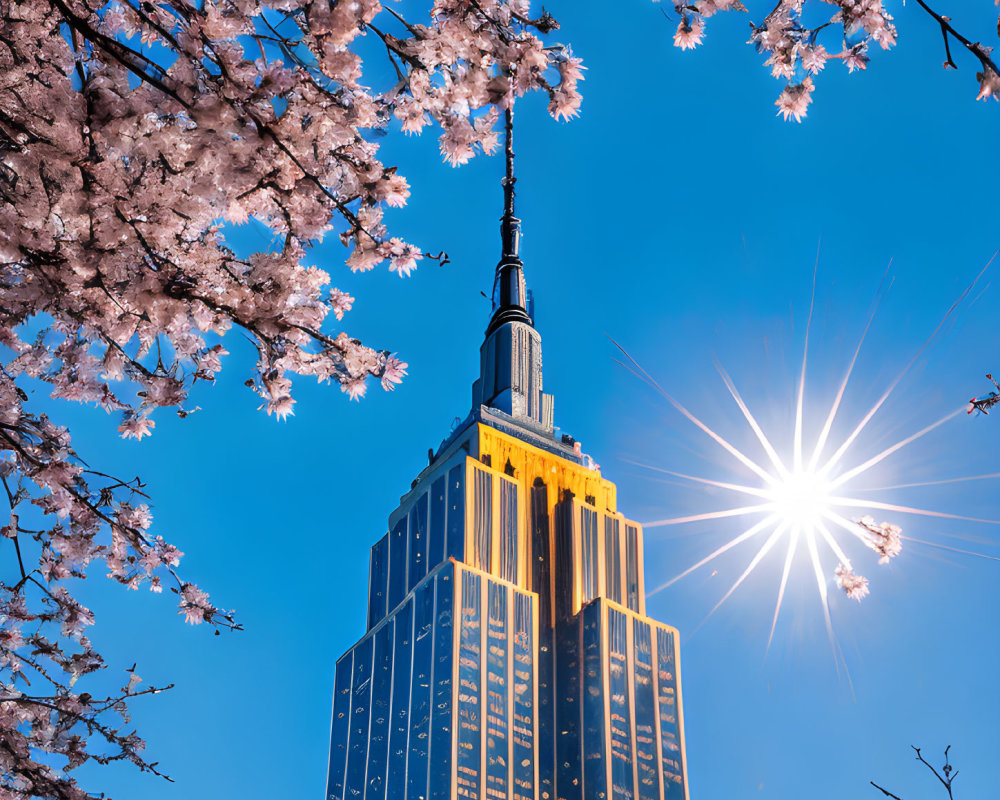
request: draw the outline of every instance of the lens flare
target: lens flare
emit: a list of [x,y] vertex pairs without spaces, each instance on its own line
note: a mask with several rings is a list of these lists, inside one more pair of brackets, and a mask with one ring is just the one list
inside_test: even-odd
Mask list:
[[[904,536],[899,525],[886,521],[878,522],[865,512],[871,511],[1000,525],[1000,520],[976,518],[851,496],[875,491],[874,487],[861,485],[864,477],[876,466],[964,412],[964,405],[857,464],[850,465],[850,450],[902,380],[986,271],[988,264],[948,311],[915,355],[843,440],[831,443],[831,433],[859,355],[877,309],[876,302],[816,440],[808,450],[804,441],[804,402],[812,311],[811,302],[797,387],[791,452],[782,457],[764,432],[733,381],[718,362],[715,367],[767,459],[762,464],[720,435],[663,389],[616,341],[626,360],[620,363],[661,395],[673,407],[757,478],[752,483],[744,484],[681,473],[634,461],[629,463],[705,486],[720,489],[752,500],[720,510],[646,522],[645,528],[680,525],[699,521],[758,517],[756,521],[692,566],[648,592],[652,596],[747,541],[763,539],[741,574],[706,617],[706,621],[739,587],[772,550],[784,548],[783,566],[768,644],[772,641],[797,551],[805,549],[813,572],[835,656],[839,654],[829,610],[827,586],[831,578],[848,597],[859,601],[869,594],[869,580],[857,572],[835,532],[872,550],[883,565],[900,553],[904,541],[994,560],[998,557]],[[1000,473],[909,484],[918,486],[1000,478]],[[820,546],[829,553],[826,567]],[[831,569],[829,554],[837,560]],[[828,446],[834,449],[832,455],[826,456]]]

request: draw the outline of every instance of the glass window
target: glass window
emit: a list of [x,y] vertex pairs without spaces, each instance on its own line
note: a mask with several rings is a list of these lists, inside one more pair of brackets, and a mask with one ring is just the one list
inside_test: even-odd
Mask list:
[[345,784],[345,796],[351,796],[363,792],[365,788],[369,733],[373,644],[372,637],[366,637],[354,649],[354,666],[352,682],[352,694],[347,772]]
[[626,525],[626,575],[627,607],[641,614],[639,592],[639,557],[639,533],[637,527],[630,525]]
[[331,755],[328,779],[327,798],[343,798],[346,770],[346,762],[350,722],[351,685],[353,674],[353,651],[349,651],[338,661],[336,670],[331,741]]
[[471,562],[473,566],[489,573],[491,566],[491,549],[493,476],[487,471],[477,468],[475,472],[474,525],[472,533],[473,537],[473,557]]
[[428,572],[445,560],[445,529],[446,477],[442,475],[433,482],[430,493],[430,514],[428,540]]
[[490,581],[488,585],[488,617],[486,663],[487,667],[486,698],[487,727],[486,736],[486,796],[503,798],[508,796],[509,734],[508,684],[509,626],[507,609],[508,593],[506,586]]
[[405,516],[398,521],[391,531],[389,541],[389,558],[388,595],[387,609],[390,611],[396,608],[402,601],[407,591],[406,573],[407,559],[407,521]]
[[599,595],[599,543],[598,539],[597,512],[581,505],[580,509],[581,525],[581,537],[582,557],[580,562],[582,566],[582,590],[584,603]]
[[518,536],[517,503],[517,485],[511,481],[500,479],[500,577],[512,583],[518,583]]
[[622,579],[621,570],[622,564],[619,519],[608,516],[605,519],[605,559],[606,581],[606,596],[614,602],[623,603],[622,590]]
[[410,510],[408,520],[409,558],[408,590],[412,590],[427,573],[427,523],[428,501],[427,493],[423,493],[414,503]]
[[368,760],[366,800],[382,800],[385,796],[385,785],[389,739],[391,709],[390,705],[393,662],[393,625],[385,624],[374,635],[374,658],[373,665],[370,734]]
[[659,772],[657,767],[656,728],[656,699],[654,690],[653,671],[652,636],[649,624],[637,619],[633,619],[634,643],[634,683],[636,740],[635,749],[637,772],[637,796],[639,800],[659,800]]
[[447,540],[445,551],[445,557],[453,557],[459,560],[465,560],[464,538],[465,534],[465,467],[463,463],[454,467],[449,471],[448,482]]
[[531,490],[531,509],[530,518],[531,540],[530,573],[528,577],[530,589],[539,595],[539,605],[538,612],[540,629],[551,628],[550,568],[548,502],[547,487],[539,481]]
[[555,705],[557,738],[556,743],[556,780],[559,800],[581,800],[583,787],[582,774],[583,756],[581,734],[581,701],[583,696],[580,678],[580,617],[571,617],[557,623],[556,632],[555,664],[557,693]]
[[534,730],[536,710],[534,700],[535,678],[535,666],[533,662],[534,608],[531,596],[516,592],[514,596],[513,653],[513,676],[512,680],[513,700],[512,739],[512,793],[514,800],[535,800],[535,739]]
[[609,689],[611,782],[613,800],[630,800],[634,797],[632,755],[631,715],[628,667],[629,654],[628,641],[628,619],[625,614],[608,608],[608,685]]
[[387,534],[371,548],[370,565],[369,598],[369,613],[368,624],[369,630],[385,617],[387,610],[386,606],[389,559],[389,536]]
[[661,756],[665,800],[683,800],[684,796],[682,758],[677,700],[675,645],[672,633],[662,629],[656,629],[657,649],[657,688],[662,749]]
[[482,683],[481,659],[482,653],[482,643],[481,580],[479,575],[462,571],[461,618],[459,665],[457,748],[457,795],[475,800],[481,800],[481,783]]
[[582,636],[583,684],[582,696],[583,768],[583,797],[589,800],[603,800],[608,797],[607,774],[607,745],[605,733],[607,727],[604,698],[602,647],[602,604],[594,603],[581,612],[583,630]]
[[453,647],[453,626],[454,582],[453,567],[449,565],[440,571],[436,580],[436,603],[434,637],[433,693],[431,727],[429,793],[431,800],[451,800],[452,724],[452,674],[454,658]]
[[554,612],[556,620],[567,618],[576,611],[573,607],[574,593],[574,580],[581,562],[574,553],[573,532],[573,516],[576,503],[571,500],[564,500],[555,508],[556,526],[556,562],[554,566]]
[[408,782],[407,800],[426,800],[427,788],[431,703],[431,684],[433,664],[434,592],[434,582],[425,582],[416,589],[414,596],[414,632],[410,712],[409,761],[407,768]]
[[412,601],[408,600],[395,615],[394,666],[389,749],[389,761],[386,797],[390,800],[406,800],[406,767],[408,744],[410,692],[410,668],[411,662],[413,614]]

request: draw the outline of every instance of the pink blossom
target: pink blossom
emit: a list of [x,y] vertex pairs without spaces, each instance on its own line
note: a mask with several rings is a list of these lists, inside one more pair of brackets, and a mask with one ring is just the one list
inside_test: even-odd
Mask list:
[[980,89],[976,99],[979,100],[986,100],[991,97],[995,100],[1000,101],[1000,75],[987,66],[983,72],[977,72],[976,76],[980,83]]
[[208,601],[208,594],[198,589],[195,585],[188,583],[183,585],[181,592],[182,597],[178,613],[185,615],[185,622],[194,625],[210,620],[212,614],[214,610],[212,606]]
[[359,378],[352,378],[346,381],[341,384],[341,391],[349,395],[351,400],[358,400],[365,395],[367,388],[364,377]]
[[354,298],[348,294],[335,289],[330,289],[329,302],[338,321],[343,319],[344,314],[350,310],[354,302]]
[[803,68],[811,74],[815,74],[821,71],[825,67],[826,63],[830,56],[823,45],[818,45],[810,47],[804,47],[800,49],[799,54]]
[[683,50],[692,49],[701,44],[704,33],[704,23],[701,18],[695,17],[692,21],[685,15],[680,22],[673,38],[674,45]]
[[778,108],[778,115],[782,115],[786,121],[793,116],[796,122],[801,122],[801,118],[806,115],[806,108],[812,101],[811,94],[814,87],[811,78],[807,77],[799,84],[790,84],[785,87],[775,104]]
[[408,364],[401,361],[393,355],[386,358],[382,376],[381,383],[384,390],[389,391],[394,390],[396,384],[401,383],[402,379],[407,373]]
[[117,429],[121,434],[122,438],[133,438],[140,441],[144,436],[150,435],[155,425],[155,421],[151,419],[146,415],[129,412],[124,415],[123,420]]
[[860,602],[863,598],[869,594],[868,579],[853,572],[853,569],[849,563],[840,563],[835,570],[835,574],[838,585],[842,588],[847,596]]

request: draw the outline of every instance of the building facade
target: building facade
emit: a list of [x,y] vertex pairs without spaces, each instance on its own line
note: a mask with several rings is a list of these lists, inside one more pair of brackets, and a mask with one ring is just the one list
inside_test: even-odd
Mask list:
[[326,800],[688,800],[677,630],[645,616],[642,528],[618,512],[615,489],[574,441],[553,427],[553,399],[542,391],[541,339],[533,324],[518,251],[519,223],[513,213],[513,180],[508,169],[502,257],[496,273],[492,317],[480,352],[481,374],[473,386],[473,411],[439,447],[389,519],[388,533],[371,548],[367,632],[337,663]]

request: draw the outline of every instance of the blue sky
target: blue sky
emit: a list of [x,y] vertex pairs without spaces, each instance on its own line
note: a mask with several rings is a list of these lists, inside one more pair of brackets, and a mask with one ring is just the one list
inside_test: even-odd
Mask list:
[[[749,451],[754,445],[712,364],[715,357],[730,371],[767,431],[787,440],[816,254],[819,262],[806,409],[813,426],[839,384],[890,259],[895,282],[886,292],[848,391],[840,433],[870,407],[1000,245],[993,186],[1000,171],[1000,106],[975,102],[975,62],[957,53],[960,72],[944,72],[938,29],[913,3],[897,11],[900,45],[854,76],[832,63],[820,77],[809,115],[802,125],[781,122],[772,104],[780,89],[748,46],[745,16],[713,17],[705,47],[684,54],[670,47],[673,29],[656,4],[638,0],[617,5],[553,2],[563,37],[588,66],[581,119],[558,125],[545,115],[543,97],[518,104],[519,215],[524,219],[523,253],[544,346],[546,390],[556,395],[556,424],[578,438],[619,488],[620,508],[640,522],[723,508],[735,502],[631,465],[638,460],[676,471],[747,480],[725,453],[621,366],[609,336],[622,343],[671,394]],[[266,417],[243,382],[253,361],[248,342],[233,334],[219,383],[195,393],[201,410],[184,420],[160,414],[154,436],[140,444],[113,439],[116,421],[87,408],[63,407],[80,452],[123,475],[142,474],[155,501],[155,530],[186,552],[183,571],[244,623],[244,632],[219,636],[184,625],[169,599],[109,586],[87,591],[99,621],[92,638],[113,664],[131,666],[149,683],[177,683],[171,694],[135,702],[134,721],[173,784],[121,767],[79,770],[87,786],[124,799],[320,797],[324,787],[335,659],[364,631],[368,547],[384,533],[388,513],[469,403],[499,244],[501,160],[482,158],[457,170],[442,165],[430,130],[422,138],[384,138],[384,161],[398,164],[414,188],[410,207],[387,215],[396,233],[452,259],[445,268],[426,263],[407,281],[385,271],[352,276],[335,240],[310,253],[356,301],[343,326],[368,344],[400,352],[411,374],[394,394],[375,390],[359,405],[332,387],[298,381],[296,415],[283,424]],[[913,545],[886,568],[858,555],[858,569],[872,578],[873,595],[858,605],[831,590],[833,621],[851,677],[835,667],[807,561],[797,562],[772,648],[764,652],[782,562],[773,557],[693,636],[692,632],[747,563],[752,549],[742,549],[649,599],[650,614],[680,628],[690,781],[693,799],[878,797],[871,778],[908,800],[942,794],[908,750],[914,743],[935,759],[951,743],[961,797],[985,797],[999,784],[999,563]],[[982,373],[999,370],[995,266],[912,368],[858,445],[859,461],[937,419],[989,388]],[[960,416],[879,466],[879,485],[997,472],[1000,419]],[[743,529],[726,521],[646,531],[647,585],[670,578]],[[1000,518],[997,481],[975,481],[894,494],[892,500],[967,516]],[[911,535],[1000,557],[995,526],[885,514]],[[974,38],[990,35],[990,5],[984,4],[978,32],[965,5],[940,3]]]

